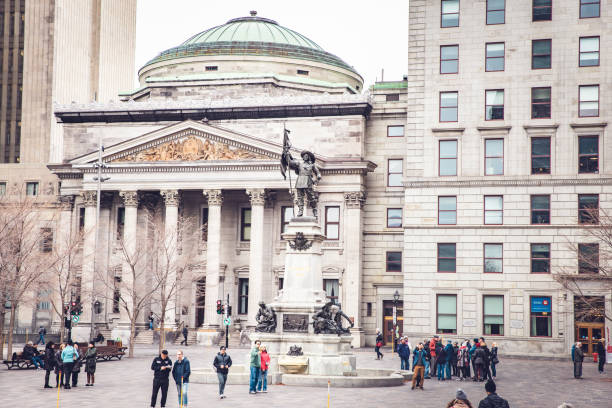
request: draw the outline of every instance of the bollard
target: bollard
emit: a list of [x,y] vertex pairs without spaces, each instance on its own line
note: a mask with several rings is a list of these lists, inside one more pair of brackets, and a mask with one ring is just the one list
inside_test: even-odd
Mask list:
[[180,398],[181,404],[180,402],[180,407],[183,408],[183,376],[181,376],[181,393]]
[[62,384],[62,371],[60,371],[59,374],[59,383],[57,387],[57,408],[59,408],[59,403],[60,391]]
[[328,380],[328,387],[327,404],[327,408],[330,408],[330,380]]

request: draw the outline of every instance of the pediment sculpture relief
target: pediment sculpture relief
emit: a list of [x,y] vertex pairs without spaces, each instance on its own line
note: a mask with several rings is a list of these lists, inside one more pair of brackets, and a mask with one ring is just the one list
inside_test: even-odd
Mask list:
[[212,160],[229,160],[252,159],[268,159],[263,155],[238,148],[232,147],[224,143],[212,141],[207,139],[203,140],[194,136],[189,136],[183,139],[169,142],[132,154],[113,160],[113,162],[148,162],[171,161],[189,161]]

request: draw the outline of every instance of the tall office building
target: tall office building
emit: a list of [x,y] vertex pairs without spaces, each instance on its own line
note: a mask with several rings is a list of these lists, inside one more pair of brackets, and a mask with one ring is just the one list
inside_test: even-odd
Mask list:
[[0,188],[25,188],[25,182],[37,183],[36,194],[57,194],[56,179],[44,166],[61,148],[61,137],[53,113],[53,103],[63,103],[117,100],[117,93],[132,88],[135,59],[136,0],[0,0]]
[[[505,354],[566,355],[573,341],[581,340],[586,352],[592,352],[594,343],[604,335],[603,308],[611,309],[610,290],[593,278],[599,261],[604,265],[609,249],[585,232],[597,219],[589,213],[611,208],[612,176],[607,120],[612,104],[611,88],[612,59],[603,44],[611,36],[612,9],[599,0],[554,0],[533,0],[508,1],[412,0],[410,6],[408,103],[405,207],[404,286],[404,328],[407,335],[421,339],[434,333],[453,338],[471,338],[483,335],[490,341],[497,341]],[[583,298],[563,289],[554,278],[554,274],[568,274],[585,294]],[[585,301],[600,311],[585,316]]]

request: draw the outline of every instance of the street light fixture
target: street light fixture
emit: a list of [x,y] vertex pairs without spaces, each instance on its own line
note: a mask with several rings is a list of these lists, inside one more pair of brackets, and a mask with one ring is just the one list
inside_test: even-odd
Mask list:
[[392,344],[392,351],[393,353],[396,349],[396,343],[397,323],[397,305],[400,298],[400,294],[399,294],[398,290],[396,290],[393,296],[393,323]]

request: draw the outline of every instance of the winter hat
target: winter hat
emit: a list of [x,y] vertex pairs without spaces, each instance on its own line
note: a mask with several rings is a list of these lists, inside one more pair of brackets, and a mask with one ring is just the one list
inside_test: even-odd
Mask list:
[[466,400],[467,402],[468,398],[467,395],[465,393],[462,389],[457,389],[456,396],[454,397],[458,400]]
[[486,382],[485,386],[485,390],[490,393],[495,393],[496,389],[496,384],[490,379]]

